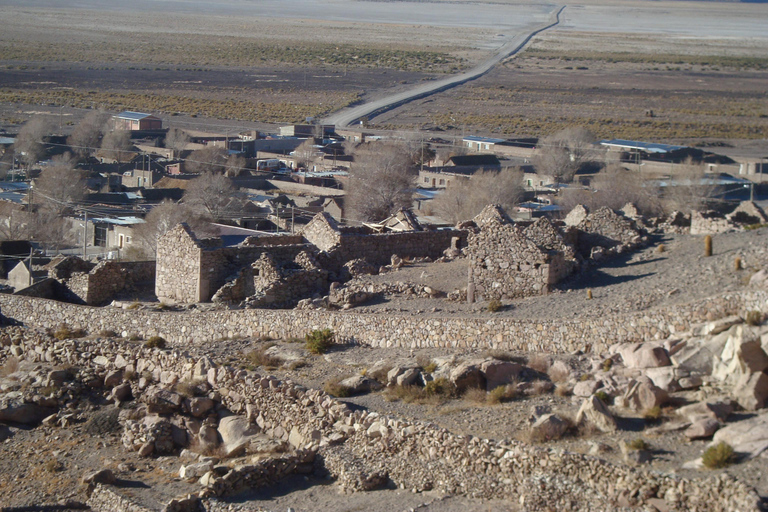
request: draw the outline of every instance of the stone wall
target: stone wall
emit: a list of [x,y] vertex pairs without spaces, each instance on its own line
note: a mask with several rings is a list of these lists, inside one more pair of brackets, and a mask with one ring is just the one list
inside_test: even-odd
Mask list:
[[103,305],[114,299],[117,294],[124,291],[137,290],[142,287],[152,288],[155,278],[156,266],[154,261],[134,262],[101,261],[89,273],[74,273],[65,283],[73,294],[86,304],[91,305]]
[[[388,481],[401,488],[516,501],[528,510],[554,509],[605,510],[619,506],[645,508],[664,506],[668,510],[729,511],[758,511],[759,497],[753,489],[724,473],[711,478],[691,479],[609,463],[599,458],[511,441],[497,441],[455,434],[431,424],[384,416],[363,409],[353,410],[319,390],[307,389],[275,378],[229,367],[218,367],[209,360],[193,358],[179,351],[162,351],[101,340],[17,339],[7,339],[26,360],[102,368],[106,372],[118,368],[152,373],[154,380],[170,385],[178,381],[203,377],[219,393],[225,406],[235,413],[244,414],[270,437],[287,441],[296,449],[298,458],[314,451],[342,489],[349,491],[368,490]],[[220,496],[252,480],[257,483],[262,466],[254,465],[209,480],[209,485],[200,492],[201,497]],[[130,504],[105,495],[101,506],[98,493],[92,505],[96,510],[143,512]],[[275,463],[285,475],[291,463],[278,458]],[[4,346],[0,352],[4,360],[10,351]]]
[[726,294],[686,305],[680,305],[667,309],[655,309],[627,315],[608,315],[598,318],[574,320],[568,319],[527,320],[501,316],[466,318],[437,315],[384,314],[306,310],[236,310],[169,312],[88,307],[42,299],[0,294],[0,310],[5,318],[12,319],[33,327],[54,328],[64,323],[93,332],[107,330],[146,337],[159,334],[175,346],[208,344],[213,340],[251,336],[268,336],[276,338],[302,337],[312,329],[331,328],[341,342],[383,347],[427,348],[432,347],[493,349],[555,353],[567,353],[578,350],[602,353],[613,343],[663,339],[676,332],[688,330],[693,324],[752,310],[768,311],[768,291],[753,291]]
[[110,488],[98,483],[92,492],[87,504],[90,508],[96,512],[155,512],[151,510],[135,503],[125,496],[121,495]]

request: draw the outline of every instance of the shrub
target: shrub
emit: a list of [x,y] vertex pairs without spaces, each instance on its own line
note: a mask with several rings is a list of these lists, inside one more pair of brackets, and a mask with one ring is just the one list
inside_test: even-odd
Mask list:
[[548,370],[548,374],[552,382],[563,382],[567,381],[570,374],[568,368],[561,365],[554,365]]
[[49,472],[54,473],[59,471],[63,471],[64,467],[62,463],[56,459],[50,459],[45,465],[45,469]]
[[650,446],[643,438],[637,438],[627,443],[627,447],[631,450],[639,451],[640,450],[649,450]]
[[267,343],[246,354],[246,359],[251,369],[258,367],[272,368],[276,368],[280,366],[282,362],[280,359],[272,355],[266,353],[267,350],[275,345],[275,343]]
[[751,326],[759,326],[763,320],[763,315],[761,311],[754,310],[747,312],[745,319],[746,323]]
[[484,356],[503,361],[510,362],[524,363],[526,359],[514,356],[512,353],[506,351],[495,349],[485,351]]
[[424,391],[427,396],[439,396],[447,398],[453,395],[454,391],[454,386],[446,377],[440,377],[428,382],[427,381]]
[[515,398],[516,394],[515,387],[512,385],[506,385],[504,386],[499,386],[488,392],[486,399],[487,403],[493,405],[512,400]]
[[100,331],[99,332],[99,336],[102,337],[116,337],[117,333],[116,332],[112,330],[105,329]]
[[205,389],[199,386],[206,381],[203,379],[198,379],[192,380],[186,379],[176,383],[174,386],[174,390],[178,393],[186,397],[190,398],[196,396],[200,396],[205,393]]
[[329,350],[334,343],[334,332],[327,328],[320,330],[314,330],[305,336],[306,342],[306,347],[309,352],[315,354],[323,354]]
[[643,411],[643,418],[648,421],[656,421],[660,419],[662,414],[661,408],[659,406],[655,406],[650,408]]
[[144,346],[147,348],[151,348],[164,349],[166,346],[166,340],[159,336],[152,336],[145,342]]
[[565,383],[560,383],[556,385],[554,393],[560,397],[566,397],[570,396],[573,392],[573,390],[570,386]]
[[724,442],[721,442],[716,445],[709,447],[704,453],[702,457],[702,462],[704,466],[710,469],[717,469],[725,467],[731,464],[734,459],[734,452],[731,446]]
[[340,382],[344,380],[345,377],[336,377],[325,382],[323,386],[323,390],[328,394],[337,397],[342,398],[351,396],[351,389],[348,387],[340,384]]
[[660,253],[664,253],[666,249],[665,245],[663,244],[659,244],[657,247],[657,252]]
[[388,366],[384,366],[374,371],[368,371],[367,376],[377,381],[382,384],[387,384],[387,376],[389,372],[392,368]]
[[476,388],[468,388],[463,392],[462,398],[467,401],[481,404],[486,402],[487,394],[484,389]]
[[492,299],[488,304],[486,309],[490,312],[494,313],[500,311],[503,307],[503,305],[501,301],[497,299]]
[[549,370],[550,364],[549,358],[543,355],[537,355],[539,354],[529,356],[527,362],[527,366],[541,373],[545,373]]
[[596,397],[606,404],[610,404],[610,396],[604,391],[599,391],[595,393]]
[[610,371],[614,363],[612,359],[608,358],[609,359],[604,360],[602,364],[602,370],[606,372]]
[[84,337],[86,334],[85,330],[79,328],[75,329],[71,329],[66,323],[62,323],[53,334],[54,337],[59,340],[71,339]]
[[437,365],[433,360],[426,358],[422,358],[424,359],[419,359],[418,363],[422,371],[427,374],[431,374],[437,369]]

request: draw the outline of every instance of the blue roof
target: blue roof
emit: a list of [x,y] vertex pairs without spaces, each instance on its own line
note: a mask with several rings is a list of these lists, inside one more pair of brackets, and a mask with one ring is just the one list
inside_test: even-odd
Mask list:
[[623,147],[630,149],[636,149],[651,153],[667,153],[687,148],[687,146],[683,146],[635,141],[620,139],[614,139],[610,140],[604,140],[600,141],[600,145]]
[[475,142],[492,143],[494,144],[504,142],[506,141],[503,139],[492,138],[477,136],[467,136],[462,139],[465,141]]
[[122,119],[139,120],[144,119],[148,117],[155,117],[150,114],[136,112],[128,111],[124,111],[115,117]]

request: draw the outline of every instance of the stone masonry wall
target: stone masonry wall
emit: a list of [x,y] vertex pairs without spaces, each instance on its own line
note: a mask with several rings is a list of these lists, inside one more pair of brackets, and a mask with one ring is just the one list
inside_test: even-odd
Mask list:
[[614,343],[661,339],[688,329],[693,324],[733,314],[743,314],[750,309],[768,311],[768,292],[756,291],[725,294],[698,302],[666,309],[655,309],[627,315],[610,315],[589,319],[550,319],[534,320],[507,318],[500,316],[471,318],[431,315],[366,314],[315,310],[238,310],[167,312],[88,307],[42,299],[0,294],[0,307],[3,317],[41,328],[54,328],[63,323],[92,332],[107,330],[146,337],[158,334],[176,346],[198,345],[221,339],[251,336],[269,336],[273,338],[302,337],[313,329],[331,328],[341,342],[381,347],[427,348],[431,347],[495,349],[555,353],[567,353],[577,350],[601,353]]
[[[691,479],[609,463],[599,458],[511,441],[497,441],[455,434],[431,424],[385,416],[365,410],[353,410],[319,390],[307,389],[275,378],[229,367],[218,367],[207,358],[197,359],[177,350],[164,351],[101,340],[22,339],[5,341],[15,344],[15,353],[28,360],[80,366],[101,366],[106,372],[119,368],[151,373],[156,381],[168,383],[203,377],[221,395],[223,404],[233,412],[246,415],[267,435],[290,442],[295,448],[317,452],[325,467],[344,490],[365,491],[373,480],[388,479],[401,488],[516,501],[527,510],[555,509],[608,510],[623,499],[630,506],[646,509],[662,506],[671,511],[696,510],[700,512],[742,512],[758,510],[759,497],[753,489],[725,474],[710,478]],[[225,477],[216,479],[200,495],[217,496],[227,492]],[[140,512],[136,509],[123,508],[110,496],[104,502],[105,510]],[[244,466],[234,478],[247,480],[249,471],[258,472],[264,468],[254,466],[251,470]],[[0,359],[4,359],[11,351],[5,345],[0,350]]]
[[67,282],[68,288],[87,305],[102,305],[111,301],[120,292],[131,289],[154,282],[156,266],[154,261],[138,262],[128,262],[102,261],[88,273],[75,274]]

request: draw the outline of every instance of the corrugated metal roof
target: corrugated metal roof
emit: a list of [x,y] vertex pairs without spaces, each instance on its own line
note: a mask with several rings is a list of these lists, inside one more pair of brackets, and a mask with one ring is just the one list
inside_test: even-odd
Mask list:
[[145,220],[135,217],[122,217],[120,218],[97,218],[91,219],[92,222],[97,223],[103,223],[119,225],[132,225],[145,223]]
[[688,146],[683,146],[635,141],[620,139],[615,139],[611,140],[604,140],[600,141],[600,145],[622,147],[630,149],[636,149],[651,153],[667,153],[679,150],[684,149]]
[[124,111],[116,116],[117,118],[122,119],[136,120],[140,120],[144,119],[148,117],[155,117],[150,114],[128,111]]
[[475,142],[492,143],[494,144],[504,142],[506,141],[503,139],[491,138],[479,136],[467,136],[462,139],[465,141]]

